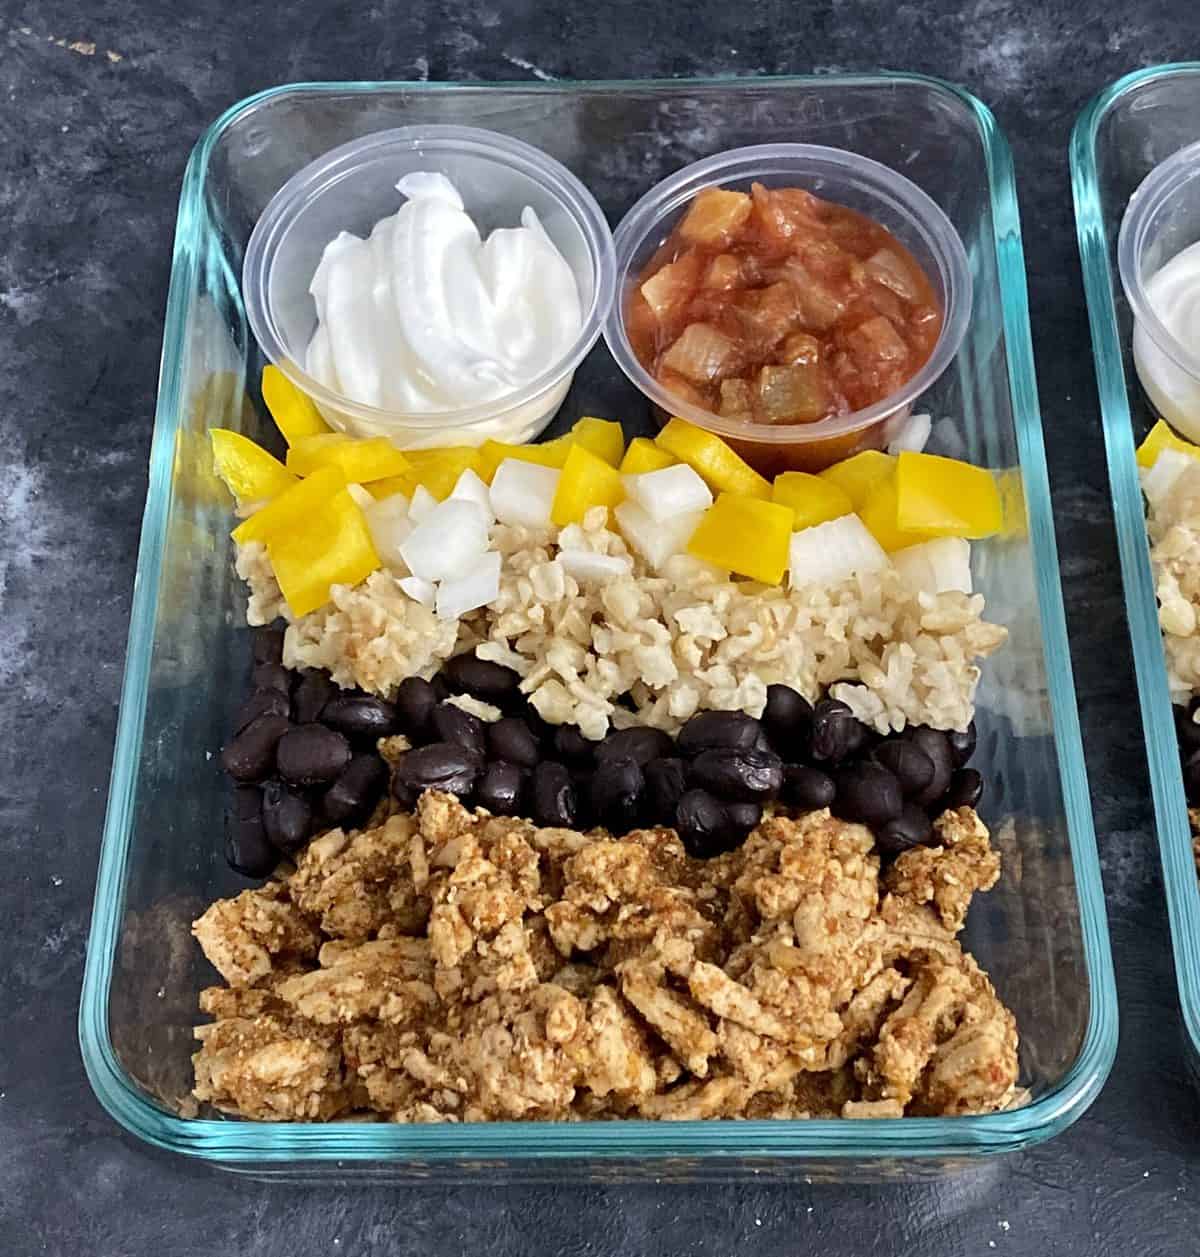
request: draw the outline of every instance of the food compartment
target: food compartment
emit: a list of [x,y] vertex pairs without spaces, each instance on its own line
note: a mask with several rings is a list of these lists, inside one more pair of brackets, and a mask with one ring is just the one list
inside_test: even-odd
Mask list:
[[[455,1161],[462,1172],[549,1159],[587,1173],[612,1160],[626,1173],[658,1173],[676,1157],[682,1175],[784,1170],[834,1157],[882,1172],[894,1157],[935,1158],[929,1166],[1047,1138],[1079,1114],[1103,1083],[1115,1044],[1115,1006],[1065,637],[1026,322],[1008,155],[985,110],[963,94],[924,79],[887,76],[863,79],[571,88],[420,90],[412,87],[287,89],[257,98],[220,119],[198,149],[185,182],[151,468],[151,485],[81,1028],[89,1075],[109,1110],[145,1139],[225,1164],[300,1167],[369,1161],[411,1175],[430,1159]],[[974,548],[974,580],[1010,633],[1010,647],[988,667],[978,697],[979,753],[992,784],[984,814],[1006,865],[1000,885],[973,911],[965,938],[1022,1026],[1021,1078],[1029,1103],[988,1117],[797,1122],[569,1123],[532,1126],[262,1125],[199,1114],[188,1097],[197,992],[213,979],[187,932],[204,905],[245,885],[226,868],[220,847],[223,795],[217,756],[237,704],[250,649],[243,619],[244,591],[229,562],[227,499],[203,469],[207,428],[227,427],[269,444],[272,428],[254,388],[263,362],[248,336],[237,283],[245,240],[266,202],[294,171],[332,147],[375,130],[419,123],[470,123],[508,132],[551,153],[585,182],[614,221],[654,182],[692,159],[748,143],[796,138],[852,149],[902,169],[936,193],[967,247],[977,300],[961,353],[927,397],[936,420],[929,449],[1004,472],[1012,528]],[[653,430],[647,406],[598,347],[577,371],[557,428],[586,413],[621,418],[628,432]],[[960,173],[949,189],[939,176],[948,165]]]
[[[1139,328],[1137,314],[1151,307],[1140,284],[1196,240],[1185,149],[1200,142],[1200,62],[1139,70],[1107,88],[1083,111],[1072,133],[1071,158],[1077,227],[1090,319],[1108,468],[1166,891],[1181,1004],[1194,1068],[1200,1060],[1200,900],[1172,697],[1184,702],[1189,697],[1183,680],[1170,681],[1148,541],[1146,505],[1138,463],[1152,463],[1159,449],[1175,442],[1139,378],[1139,361],[1163,414],[1181,426],[1187,422],[1178,402],[1189,398],[1194,378],[1186,350],[1171,345],[1162,324]],[[1180,467],[1177,450],[1168,450],[1166,461],[1146,481],[1147,492],[1156,493],[1161,474]],[[1181,169],[1157,195],[1154,187],[1170,169],[1166,162]]]

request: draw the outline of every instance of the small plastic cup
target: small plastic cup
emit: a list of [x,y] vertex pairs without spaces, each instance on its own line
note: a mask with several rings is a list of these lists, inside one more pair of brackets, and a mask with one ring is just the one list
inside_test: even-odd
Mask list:
[[[1124,292],[1134,315],[1133,356],[1138,378],[1153,409],[1183,435],[1200,443],[1200,347],[1186,345],[1167,327],[1160,315],[1153,282],[1161,270],[1184,249],[1200,240],[1200,141],[1185,147],[1154,168],[1129,199],[1118,237],[1118,265]],[[1195,304],[1200,310],[1200,294]]]
[[[243,266],[243,293],[250,326],[267,358],[314,400],[331,425],[356,435],[386,436],[401,448],[480,443],[489,438],[520,443],[534,439],[553,418],[570,385],[575,369],[597,340],[615,292],[615,266],[611,233],[600,207],[585,186],[564,166],[529,144],[480,128],[431,124],[381,131],[337,147],[297,173],[270,200],[250,235]],[[568,351],[540,375],[504,398],[455,410],[400,413],[364,405],[325,387],[304,370],[307,347],[317,326],[316,307],[308,288],[325,247],[343,229],[365,238],[378,220],[397,212],[403,201],[395,186],[400,177],[419,170],[445,174],[459,190],[467,210],[485,237],[495,228],[518,226],[522,209],[530,205],[575,275],[583,317],[579,333]]]
[[[934,383],[950,364],[964,337],[970,317],[972,283],[964,245],[948,218],[932,199],[908,179],[880,163],[848,151],[810,144],[778,143],[729,150],[683,168],[645,194],[622,220],[614,234],[618,292],[605,327],[605,341],[624,374],[648,397],[662,417],[677,415],[724,438],[765,475],[791,469],[817,471],[861,448],[884,444],[888,421],[908,415],[916,398]],[[943,311],[943,329],[928,361],[900,390],[868,408],[812,423],[785,425],[750,424],[721,417],[678,398],[654,379],[634,354],[625,329],[626,299],[639,274],[699,192],[712,187],[747,190],[754,181],[770,187],[801,187],[829,201],[857,210],[887,228],[912,254],[925,271]]]

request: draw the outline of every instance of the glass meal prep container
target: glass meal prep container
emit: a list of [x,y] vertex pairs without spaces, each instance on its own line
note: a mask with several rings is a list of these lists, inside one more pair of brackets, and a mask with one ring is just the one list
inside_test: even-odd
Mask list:
[[1200,140],[1200,62],[1153,67],[1130,74],[1105,89],[1080,115],[1071,138],[1071,164],[1077,227],[1093,344],[1104,436],[1127,613],[1133,648],[1182,1013],[1193,1073],[1200,1082],[1200,898],[1173,720],[1135,449],[1157,418],[1140,383],[1134,359],[1134,317],[1118,278],[1118,240],[1128,201],[1152,170],[1184,148]]
[[[262,93],[228,110],[200,140],[185,174],[168,305],[159,398],[112,781],[80,1018],[83,1058],[96,1093],[115,1119],[140,1139],[228,1168],[294,1177],[727,1178],[768,1174],[874,1178],[935,1173],[1054,1136],[1083,1112],[1107,1077],[1116,1046],[1116,999],[1067,642],[1030,343],[1022,252],[1009,148],[987,109],[966,92],[929,78],[888,76],[530,85],[341,84],[292,86]],[[286,179],[323,152],[376,130],[429,123],[486,126],[544,149],[584,181],[614,224],[650,186],[691,161],[735,146],[797,140],[848,149],[895,166],[937,200],[963,239],[973,278],[974,310],[959,354],[921,403],[936,419],[931,449],[1001,470],[1014,524],[1007,534],[973,546],[975,581],[1012,640],[987,666],[978,696],[979,762],[990,778],[983,814],[1006,861],[1000,885],[977,901],[963,937],[1019,1020],[1024,1106],[988,1116],[847,1121],[586,1122],[470,1125],[260,1124],[197,1111],[190,1095],[198,991],[214,979],[188,929],[209,901],[245,888],[225,864],[221,840],[223,790],[218,753],[240,694],[248,653],[243,589],[231,567],[229,504],[211,469],[206,429],[222,425],[258,438],[270,422],[254,391],[264,358],[249,336],[239,282],[243,249],[259,213]],[[654,431],[648,405],[599,344],[580,366],[552,434],[583,413],[621,419],[628,434]]]

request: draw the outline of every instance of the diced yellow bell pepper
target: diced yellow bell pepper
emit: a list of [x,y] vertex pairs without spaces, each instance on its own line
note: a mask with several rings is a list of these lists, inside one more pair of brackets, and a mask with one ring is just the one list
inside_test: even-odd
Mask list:
[[390,477],[371,482],[364,486],[375,499],[382,500],[400,493],[411,498],[419,482],[414,471],[403,475]]
[[412,463],[415,482],[425,486],[438,501],[447,498],[463,472],[469,469],[482,477],[485,467],[483,456],[477,447],[461,446],[435,449],[406,451],[406,455]]
[[571,430],[570,435],[574,443],[583,446],[616,468],[621,463],[625,447],[624,436],[620,423],[593,417],[585,416],[577,421]]
[[896,458],[876,450],[867,450],[836,463],[818,473],[821,478],[841,488],[850,498],[854,510],[860,512],[872,496],[874,489],[893,474],[896,464]]
[[1014,467],[1000,470],[995,474],[1001,502],[1002,522],[1001,535],[1010,539],[1028,536],[1028,524],[1027,509],[1022,476],[1019,468]]
[[332,449],[350,444],[352,439],[343,433],[330,431],[297,437],[290,445],[287,455],[287,464],[290,470],[301,476],[309,474],[322,464],[320,460]]
[[297,483],[297,477],[267,451],[240,433],[220,428],[214,428],[209,430],[216,471],[241,504],[269,500]]
[[1136,456],[1138,464],[1144,468],[1152,468],[1163,449],[1170,448],[1200,460],[1200,447],[1190,443],[1177,436],[1165,421],[1160,419],[1154,425],[1137,450]]
[[933,534],[908,531],[901,528],[898,521],[898,502],[895,475],[876,486],[867,502],[859,509],[858,513],[863,523],[888,554],[928,540]]
[[794,516],[793,529],[797,531],[852,513],[855,509],[849,495],[838,485],[817,475],[803,472],[785,472],[776,476],[772,488],[772,500],[792,509]]
[[582,445],[574,445],[570,450],[561,472],[551,510],[551,520],[559,527],[580,522],[588,510],[596,506],[612,507],[617,505],[625,498],[624,488],[619,471],[604,459]]
[[619,467],[620,472],[625,475],[646,473],[674,465],[679,461],[673,455],[647,438],[637,437],[630,442]]
[[365,484],[375,480],[407,473],[412,469],[408,458],[384,436],[357,440],[335,433],[316,435],[300,439],[288,451],[287,464],[289,469],[303,476],[308,475],[321,466],[339,466],[348,482]]
[[657,436],[656,444],[696,470],[714,492],[726,492],[764,499],[770,499],[771,489],[769,482],[750,467],[733,449],[717,436],[679,418],[672,418]]
[[496,469],[505,459],[512,458],[560,469],[564,466],[569,451],[573,443],[570,437],[564,436],[545,442],[530,444],[511,444],[488,440],[479,448],[486,474],[480,474],[489,485]]
[[276,366],[270,364],[263,368],[261,387],[263,399],[277,427],[290,447],[297,439],[331,431],[311,398],[290,381]]
[[265,541],[284,536],[294,529],[300,527],[309,516],[314,514],[336,493],[347,485],[346,477],[338,466],[322,467],[305,479],[298,481],[232,530],[233,539],[241,545],[251,541]]
[[317,609],[329,601],[331,585],[357,585],[381,565],[364,514],[343,486],[301,522],[287,532],[268,541],[268,553],[276,579],[292,613],[298,617]]
[[896,471],[897,522],[901,530],[932,536],[953,536],[976,539],[992,535],[1000,531],[1003,521],[1002,505],[995,478],[989,470],[961,461],[930,454],[905,451],[899,455]]
[[791,507],[740,494],[722,492],[704,515],[688,543],[688,552],[696,557],[768,585],[779,585],[787,568],[789,543],[793,529],[793,515]]

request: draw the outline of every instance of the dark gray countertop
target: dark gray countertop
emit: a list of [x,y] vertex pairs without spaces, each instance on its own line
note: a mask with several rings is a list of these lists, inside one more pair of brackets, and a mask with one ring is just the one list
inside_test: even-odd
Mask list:
[[[6,951],[0,975],[0,1251],[110,1257],[420,1253],[575,1254],[886,1253],[1027,1255],[1185,1253],[1200,1229],[1198,1101],[1187,1080],[1112,527],[1070,200],[1065,146],[1076,113],[1099,88],[1132,68],[1196,54],[1196,0],[1108,0],[823,0],[817,3],[593,4],[542,0],[290,5],[12,0],[0,7],[0,868],[0,907]],[[1014,147],[1026,235],[1034,332],[1066,594],[1121,999],[1121,1052],[1107,1088],[1089,1113],[1058,1140],[940,1185],[857,1187],[335,1189],[254,1184],[149,1153],[121,1134],[92,1098],[78,1056],[75,1017],[106,792],[150,436],[176,200],[187,152],[204,126],[231,102],[268,85],[307,78],[529,79],[858,70],[883,66],[937,74],[967,85],[994,108]]]

